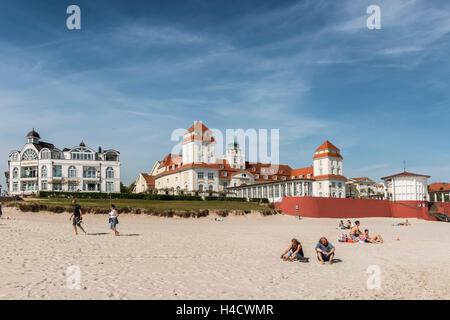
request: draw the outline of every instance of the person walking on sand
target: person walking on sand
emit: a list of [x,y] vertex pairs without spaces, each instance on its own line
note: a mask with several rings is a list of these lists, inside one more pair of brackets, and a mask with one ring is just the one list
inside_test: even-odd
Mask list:
[[118,223],[118,217],[119,215],[115,207],[116,206],[112,204],[110,207],[109,219],[110,229],[114,231],[116,237],[117,236],[119,235],[119,233],[116,228],[116,226]]
[[2,202],[0,202],[0,219],[2,216]]
[[317,253],[318,260],[323,264],[325,264],[326,260],[329,264],[332,264],[334,256],[335,250],[334,246],[330,243],[328,241],[325,237],[321,237],[319,241],[315,248],[315,249]]
[[81,229],[84,233],[85,235],[87,234],[85,230],[81,227],[82,217],[82,211],[80,206],[78,205],[76,200],[75,199],[72,201],[73,207],[73,212],[69,219],[69,221],[72,220],[73,225],[75,233],[75,235],[78,235],[78,232],[77,227]]

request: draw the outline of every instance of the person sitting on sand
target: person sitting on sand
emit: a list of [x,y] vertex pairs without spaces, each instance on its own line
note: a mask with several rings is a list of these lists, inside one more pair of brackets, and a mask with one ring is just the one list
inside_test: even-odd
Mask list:
[[110,207],[109,219],[110,229],[114,231],[116,237],[117,236],[119,235],[119,233],[116,228],[116,226],[118,223],[118,217],[119,215],[115,207],[116,206],[112,204]]
[[361,239],[359,239],[362,234],[362,233],[359,229],[360,222],[359,221],[355,221],[355,226],[353,226],[350,230],[350,238],[354,241],[358,241]]
[[364,242],[377,243],[383,243],[384,241],[380,234],[373,236],[375,237],[370,237],[368,228],[367,230],[366,228],[364,231],[363,237],[362,235],[361,240],[366,241]]
[[[78,235],[77,227],[81,229],[84,233],[85,235],[87,234],[85,230],[81,226],[82,218],[82,214],[81,207],[78,205],[76,200],[75,199],[72,201],[73,207],[73,212],[69,219],[69,221],[72,220],[73,226],[75,233],[75,235]],[[73,216],[73,221],[72,219]]]
[[338,226],[338,229],[346,229],[345,225],[344,224],[343,220],[340,220],[340,222]]
[[327,260],[329,264],[332,264],[334,256],[335,250],[334,246],[330,243],[328,241],[325,237],[321,237],[319,241],[315,248],[315,249],[317,253],[318,260],[324,265]]
[[352,225],[351,221],[349,220],[348,219],[345,225],[345,229],[350,229]]
[[[301,243],[295,238],[291,240],[291,244],[289,248],[279,257],[285,261],[294,261],[295,258],[299,261],[304,262],[308,262],[309,259],[304,257],[303,249],[302,248]],[[287,253],[287,258],[286,256]]]

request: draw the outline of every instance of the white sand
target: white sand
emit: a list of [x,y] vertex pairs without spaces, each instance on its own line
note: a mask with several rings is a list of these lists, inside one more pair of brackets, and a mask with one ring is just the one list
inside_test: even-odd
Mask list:
[[[263,216],[229,217],[218,223],[211,217],[195,219],[161,218],[125,215],[121,216],[118,228],[123,236],[114,237],[108,227],[107,216],[86,215],[84,220],[87,231],[98,235],[74,236],[68,214],[34,213],[22,213],[7,207],[0,222],[0,299],[303,299],[449,299],[450,251],[450,224],[411,219],[411,227],[392,227],[400,219],[382,218],[360,219],[362,227],[370,229],[372,233],[381,233],[385,240],[384,244],[356,244],[338,243],[337,238],[341,231],[336,229],[338,219],[299,219],[289,216]],[[313,248],[321,235],[326,235],[336,248],[336,256],[343,261],[332,265],[321,265],[314,256]],[[278,256],[289,246],[292,236],[302,241],[306,255],[312,258],[310,264],[282,262]],[[66,267],[77,264],[81,269],[81,290],[67,289]],[[365,272],[369,265],[378,265],[381,269],[381,289],[368,290],[366,284],[369,275]]]

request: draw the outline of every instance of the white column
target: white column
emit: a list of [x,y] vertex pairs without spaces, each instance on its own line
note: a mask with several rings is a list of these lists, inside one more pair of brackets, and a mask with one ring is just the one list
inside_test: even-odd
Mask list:
[[392,179],[392,200],[395,201],[395,185],[394,181],[396,180]]
[[434,193],[434,201],[437,202],[437,193]]

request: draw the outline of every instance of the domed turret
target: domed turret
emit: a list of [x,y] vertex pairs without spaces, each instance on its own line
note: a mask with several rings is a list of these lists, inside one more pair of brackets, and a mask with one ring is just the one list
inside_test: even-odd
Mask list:
[[33,128],[32,131],[29,132],[26,137],[28,143],[39,143],[40,138],[41,138],[39,134]]

